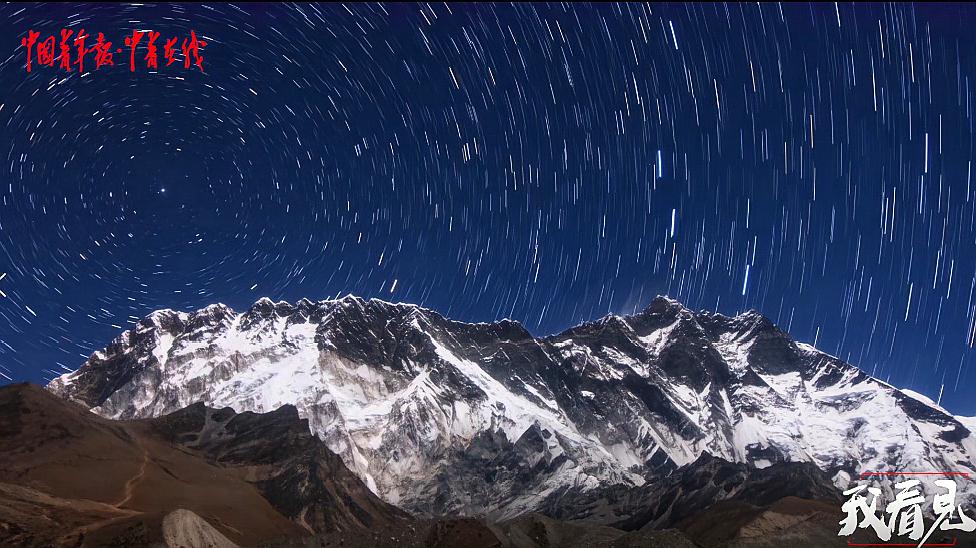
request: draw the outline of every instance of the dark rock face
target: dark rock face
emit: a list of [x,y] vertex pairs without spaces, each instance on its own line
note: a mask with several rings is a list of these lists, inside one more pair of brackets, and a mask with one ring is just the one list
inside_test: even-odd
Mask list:
[[[932,404],[872,378],[855,367],[795,340],[755,310],[734,316],[690,310],[673,300],[660,296],[638,315],[607,317],[538,339],[513,320],[476,324],[452,321],[421,307],[348,297],[331,301],[286,303],[263,299],[241,314],[217,304],[192,313],[163,311],[148,316],[73,373],[52,381],[49,389],[114,419],[159,417],[200,401],[212,407],[265,413],[290,404],[312,432],[371,490],[392,504],[426,515],[486,515],[505,520],[537,509],[553,493],[630,491],[695,461],[704,453],[759,468],[808,461],[840,485],[863,470],[883,471],[909,468],[976,470],[972,433],[964,422]],[[976,499],[975,485],[963,494]]]
[[671,527],[697,515],[717,502],[726,501],[742,503],[758,507],[768,506],[785,497],[792,497],[836,503],[836,509],[841,505],[841,494],[824,473],[810,463],[777,463],[763,470],[704,455],[695,462],[679,469],[672,475],[643,489],[641,497],[645,501],[637,512],[615,525],[625,530],[647,528],[653,529]]
[[300,419],[294,406],[285,406],[268,413],[236,413],[231,409],[211,409],[199,403],[151,421],[154,430],[167,439],[224,467],[236,470],[259,490],[272,505],[285,516],[315,533],[367,529],[388,528],[408,519],[408,514],[378,500],[323,442],[310,433],[307,420]]
[[[627,488],[619,486],[587,491],[569,490],[552,494],[544,503],[542,512],[555,518],[576,523],[597,524],[622,530],[646,532],[679,529],[702,546],[726,545],[756,521],[760,522],[771,513],[790,527],[799,522],[816,523],[795,539],[800,546],[810,539],[831,539],[835,534],[842,496],[826,474],[810,463],[781,463],[760,469],[703,454],[699,459],[676,470],[670,475],[658,477],[643,486]],[[754,539],[758,546],[776,542],[782,532],[765,522],[762,526],[770,528]],[[784,506],[791,506],[789,512],[795,519],[778,516]]]

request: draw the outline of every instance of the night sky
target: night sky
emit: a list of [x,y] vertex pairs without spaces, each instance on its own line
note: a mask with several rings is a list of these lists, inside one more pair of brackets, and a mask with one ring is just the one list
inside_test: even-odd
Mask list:
[[[133,322],[159,307],[190,311],[218,301],[243,310],[259,298],[324,300],[348,293],[419,304],[465,322],[515,318],[541,336],[611,313],[631,313],[666,293],[690,306],[733,314],[755,307],[794,335],[887,381],[926,394],[957,414],[976,414],[976,326],[976,186],[971,177],[976,86],[976,9],[962,6],[753,4],[700,5],[461,5],[139,6],[3,5],[0,13],[0,381],[45,381],[80,364]],[[32,28],[44,38],[65,28],[103,34],[119,48],[134,29],[159,31],[161,38],[199,36],[204,72],[182,62],[147,70],[141,45],[130,73],[128,49],[97,70],[89,57],[84,73],[35,64],[28,75],[22,40]]]

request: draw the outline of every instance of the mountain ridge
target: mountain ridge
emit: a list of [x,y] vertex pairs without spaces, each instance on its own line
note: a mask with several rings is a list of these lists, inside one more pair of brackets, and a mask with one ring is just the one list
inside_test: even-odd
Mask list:
[[[734,316],[688,309],[674,299],[659,296],[637,315],[610,315],[540,338],[512,319],[476,324],[454,321],[421,306],[348,296],[333,300],[286,302],[262,298],[241,314],[224,305],[211,305],[195,312],[155,311],[93,355],[82,367],[49,383],[51,390],[113,418],[153,417],[200,400],[257,412],[285,403],[294,404],[313,429],[368,486],[388,501],[422,514],[483,513],[509,518],[537,508],[549,493],[569,487],[583,491],[614,484],[639,486],[656,474],[692,462],[703,452],[760,467],[791,460],[814,462],[842,485],[864,469],[975,467],[976,442],[965,422],[808,345],[798,342],[754,309]],[[476,472],[487,465],[496,471],[487,479]]]

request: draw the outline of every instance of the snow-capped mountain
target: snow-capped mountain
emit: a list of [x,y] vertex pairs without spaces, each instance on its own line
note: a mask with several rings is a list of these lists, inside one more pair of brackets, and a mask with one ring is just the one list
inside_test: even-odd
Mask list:
[[[613,485],[636,486],[695,460],[703,453],[760,467],[783,461],[811,461],[842,486],[862,472],[944,470],[976,472],[976,437],[964,423],[931,402],[872,378],[853,366],[794,340],[754,310],[735,317],[689,310],[677,302],[660,296],[643,312],[629,317],[609,316],[550,337],[536,338],[515,321],[473,324],[452,321],[421,307],[348,297],[336,300],[290,304],[263,299],[241,314],[218,304],[191,313],[157,310],[87,360],[79,370],[51,381],[48,389],[114,419],[160,416],[201,400],[209,406],[264,413],[291,403],[332,450],[383,499],[412,511],[431,514],[462,513],[509,517],[541,507],[549,497]],[[960,487],[976,497],[972,482]]]

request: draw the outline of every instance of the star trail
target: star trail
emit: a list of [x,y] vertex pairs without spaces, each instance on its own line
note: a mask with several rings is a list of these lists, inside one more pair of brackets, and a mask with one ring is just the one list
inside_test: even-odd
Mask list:
[[[972,177],[976,43],[966,22],[976,21],[976,9],[962,5],[645,4],[65,5],[0,6],[0,129],[0,380],[43,382],[79,364],[146,313],[162,307],[189,311],[219,301],[241,310],[261,297],[326,299],[348,294],[421,304],[461,321],[521,320],[534,334],[551,334],[583,321],[641,310],[656,294],[667,294],[690,306],[733,314],[755,307],[800,340],[817,346],[884,380],[925,394],[957,414],[972,414],[976,334],[976,188]],[[83,28],[119,43],[136,28],[207,40],[202,71],[178,66],[127,70],[128,53],[116,54],[116,65],[70,72],[39,65],[27,73],[21,40],[31,28],[45,36]]]

